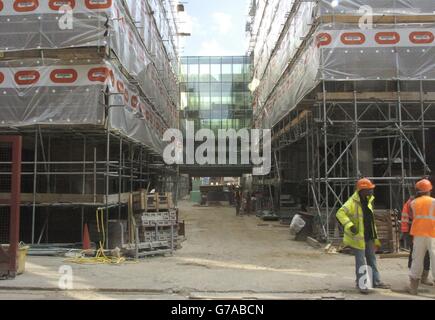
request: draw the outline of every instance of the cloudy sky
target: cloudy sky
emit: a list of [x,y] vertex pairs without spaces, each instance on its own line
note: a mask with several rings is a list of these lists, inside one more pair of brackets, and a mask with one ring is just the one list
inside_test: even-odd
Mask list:
[[205,56],[210,55],[214,56],[229,55],[244,55],[246,46],[245,29],[247,14],[248,0],[189,0],[185,5],[186,11],[186,15],[183,20],[187,21],[181,25],[182,31],[191,32],[192,36],[185,39],[184,49],[181,54],[185,56],[190,55],[194,55]]

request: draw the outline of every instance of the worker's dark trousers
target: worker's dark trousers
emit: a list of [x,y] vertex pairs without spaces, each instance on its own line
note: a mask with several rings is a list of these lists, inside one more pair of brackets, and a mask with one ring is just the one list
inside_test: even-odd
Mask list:
[[[425,256],[424,263],[424,271],[430,271],[431,262],[430,261],[430,255],[428,251]],[[412,265],[413,258],[414,244],[413,237],[411,243],[410,247],[411,251],[410,253],[408,265],[409,269],[411,269]]]

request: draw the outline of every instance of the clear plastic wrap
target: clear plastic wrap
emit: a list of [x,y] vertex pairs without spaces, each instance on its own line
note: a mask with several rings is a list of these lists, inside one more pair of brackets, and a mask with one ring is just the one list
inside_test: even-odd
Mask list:
[[[265,3],[259,1],[252,25],[255,45],[254,51],[254,76],[260,83],[254,94],[254,121],[257,127],[270,128],[289,112],[311,91],[323,80],[345,81],[350,80],[360,81],[401,79],[406,80],[435,80],[435,23],[431,22],[435,16],[435,2],[427,0],[408,1],[404,0],[336,1],[332,7],[332,1],[306,2],[296,0],[288,2],[285,8],[275,1]],[[381,15],[385,18],[394,17],[381,24],[375,24],[370,28],[359,28],[358,22],[364,11],[360,10],[363,5],[371,5],[373,15]],[[401,16],[401,22],[394,23],[396,16]],[[276,36],[279,28],[281,35]]]
[[[174,71],[157,28],[152,21],[147,1],[142,1],[143,6],[139,16],[139,20],[134,22],[123,0],[103,1],[96,2],[86,1],[72,1],[72,29],[64,28],[60,21],[64,14],[58,11],[59,6],[57,1],[27,1],[20,10],[16,5],[17,1],[4,2],[4,6],[0,13],[0,51],[17,51],[37,49],[56,49],[76,47],[85,47],[108,46],[114,53],[124,68],[139,85],[157,110],[163,117],[169,126],[173,126],[177,123],[174,114],[178,99],[178,86]],[[167,21],[160,16],[161,21],[160,26],[167,25]],[[142,26],[135,26],[136,22]],[[163,6],[159,0],[159,6]]]
[[121,132],[125,135],[148,146],[158,153],[163,152],[162,136],[167,127],[161,118],[141,95],[137,87],[129,83],[125,77],[113,63],[103,60],[98,64],[80,65],[66,65],[57,60],[27,60],[25,61],[11,61],[0,63],[0,127],[22,127],[36,125],[90,125],[103,127],[106,123],[106,110],[108,106],[110,114],[108,120],[110,129]]

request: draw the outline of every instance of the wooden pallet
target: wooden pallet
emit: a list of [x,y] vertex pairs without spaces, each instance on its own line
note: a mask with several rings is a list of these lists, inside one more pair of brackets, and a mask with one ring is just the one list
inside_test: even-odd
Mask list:
[[166,211],[170,210],[175,209],[175,206],[172,197],[172,193],[158,194],[160,193],[152,194],[147,194],[145,189],[139,192],[133,193],[133,198],[132,202],[133,208],[134,213],[137,214],[143,212],[155,212]]
[[385,253],[398,253],[399,249],[397,238],[397,222],[398,217],[393,210],[375,210],[375,221],[377,228],[379,240],[381,241],[382,245],[382,250]]

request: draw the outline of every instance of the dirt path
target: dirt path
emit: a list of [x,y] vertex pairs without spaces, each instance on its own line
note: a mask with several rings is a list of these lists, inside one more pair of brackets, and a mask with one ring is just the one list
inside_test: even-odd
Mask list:
[[[134,264],[127,264],[120,266],[96,265],[71,265],[74,277],[74,291],[63,293],[65,297],[90,299],[111,298],[151,299],[157,297],[168,298],[234,298],[319,299],[323,298],[346,299],[362,299],[354,287],[354,264],[353,257],[344,255],[329,255],[310,247],[304,243],[290,241],[288,230],[277,223],[265,223],[254,217],[236,217],[234,208],[225,207],[205,208],[192,206],[189,202],[181,202],[180,207],[180,218],[186,221],[187,240],[182,243],[182,248],[172,256],[147,259]],[[17,294],[35,294],[35,289],[39,290],[39,297],[50,294],[53,290],[57,290],[60,276],[59,268],[67,263],[61,258],[51,258],[29,257],[26,274],[13,281],[0,281],[0,299],[5,296],[5,291],[21,289]],[[407,280],[407,259],[379,260],[380,269],[385,281],[391,283],[394,291],[377,290],[367,298],[374,299],[407,299],[411,297],[403,293]],[[422,298],[435,298],[435,289],[423,288]]]

